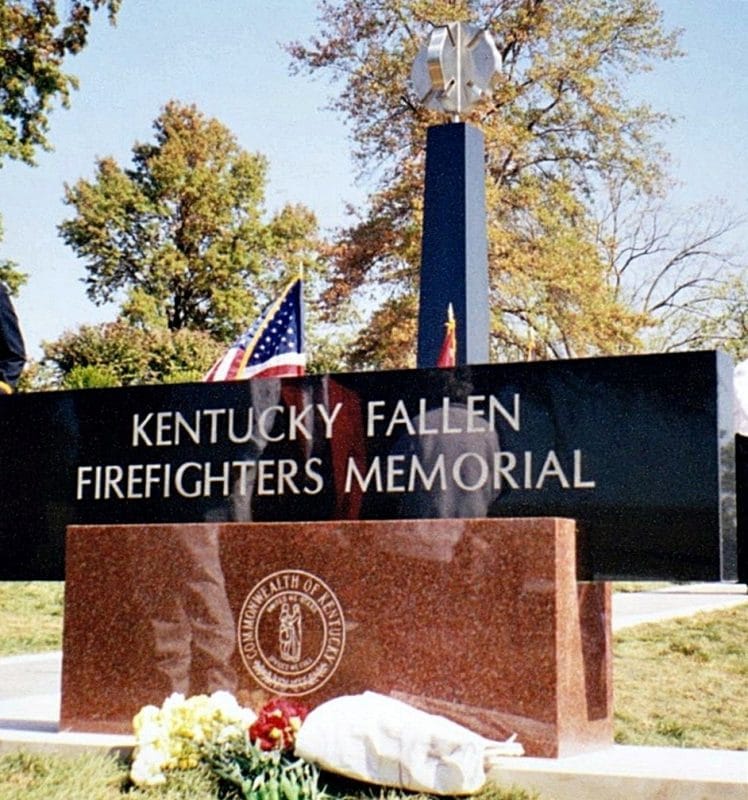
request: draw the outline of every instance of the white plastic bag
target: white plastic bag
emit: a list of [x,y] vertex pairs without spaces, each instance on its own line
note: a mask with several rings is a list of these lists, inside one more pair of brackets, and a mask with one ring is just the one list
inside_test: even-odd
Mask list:
[[[485,781],[484,761],[487,750],[501,746],[443,717],[427,713],[387,696],[371,692],[359,695],[338,697],[323,704],[309,713],[297,736],[295,750],[297,755],[330,771],[352,778],[381,785],[432,793],[453,795],[474,793],[482,787]],[[505,754],[522,754],[519,744],[507,743]]]

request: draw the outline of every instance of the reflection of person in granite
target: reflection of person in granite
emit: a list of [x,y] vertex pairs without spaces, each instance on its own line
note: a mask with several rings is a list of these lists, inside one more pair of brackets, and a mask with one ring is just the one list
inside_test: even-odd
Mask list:
[[[399,438],[391,454],[405,456],[405,465],[411,465],[411,459],[417,459],[427,476],[431,475],[439,459],[443,459],[445,480],[442,488],[437,479],[430,488],[424,480],[416,480],[412,491],[399,493],[398,516],[408,518],[470,518],[485,517],[496,493],[493,487],[493,468],[494,455],[499,449],[498,435],[483,416],[469,410],[466,401],[472,388],[471,384],[462,380],[451,370],[445,370],[442,376],[443,392],[423,416],[415,416],[412,421],[414,429],[437,432],[420,435],[406,435]],[[459,481],[455,480],[453,470],[458,464]],[[449,398],[449,405],[445,407],[444,398]]]
[[[219,690],[236,691],[237,678],[232,662],[235,646],[234,620],[227,598],[219,548],[219,525],[204,524],[199,527],[186,527],[176,530],[172,535],[173,561],[168,570],[169,581],[157,595],[150,622],[154,640],[155,668],[167,691],[189,694],[210,693]],[[160,564],[155,567],[162,572],[162,583],[167,573]]]
[[[430,588],[445,586],[444,598],[455,577],[454,565],[457,559],[464,559],[465,596],[471,596],[473,575],[479,575],[491,561],[483,558],[483,542],[474,537],[465,542],[463,524],[446,522],[438,527],[392,526],[391,534],[377,539],[377,563],[391,563],[392,570],[383,569],[385,575],[392,574],[392,585],[379,585],[376,593],[351,599],[346,606],[346,662],[352,682],[358,680],[367,688],[381,685],[381,675],[391,673],[391,665],[384,663],[384,641],[400,642],[404,653],[410,648],[420,656],[403,664],[398,682],[400,686],[418,682],[419,659],[426,656],[416,630],[404,624],[404,619],[422,620],[441,611],[421,604],[419,587],[422,580],[428,581]],[[378,509],[384,519],[463,518],[485,518],[495,495],[491,466],[499,445],[498,435],[483,416],[468,410],[467,400],[473,385],[463,380],[452,369],[432,372],[428,379],[429,401],[423,415],[414,415],[410,420],[413,431],[435,431],[427,434],[406,433],[396,440],[388,456],[403,459],[393,462],[403,469],[398,486],[407,486],[410,467],[416,458],[426,476],[430,476],[441,459],[444,465],[444,485],[437,478],[431,488],[419,477],[408,491],[388,492],[386,496],[387,508]],[[443,687],[458,684],[475,655],[456,652],[448,659],[439,659],[428,668]],[[465,620],[451,612],[439,627],[451,643],[459,641]],[[409,409],[418,408],[418,398],[404,398]],[[461,485],[453,479],[453,468],[458,463]],[[407,564],[408,583],[403,583],[403,564]],[[489,473],[484,475],[482,463],[489,465]]]
[[[233,480],[229,506],[222,505],[209,512],[211,519],[220,519],[226,521],[252,521],[253,517],[252,504],[257,476],[257,470],[244,469],[237,472]],[[250,392],[252,410],[256,420],[264,419],[264,431],[270,430],[277,415],[276,409],[281,402],[282,385],[280,379],[263,378],[251,381],[247,384]],[[254,461],[260,458],[269,442],[258,424],[254,426],[251,437],[241,445],[238,452],[232,454],[239,461]]]
[[[256,470],[244,469],[234,479],[230,497],[220,499],[206,514],[206,523],[198,528],[186,527],[175,534],[173,579],[153,610],[151,617],[156,669],[171,691],[195,694],[219,690],[236,691],[237,677],[233,664],[236,645],[235,621],[228,601],[220,553],[220,523],[230,521],[248,521],[252,519],[252,501]],[[276,406],[280,397],[280,380],[262,379],[247,383],[255,418]],[[250,438],[230,454],[233,460],[251,461],[259,458],[268,443],[257,426]]]

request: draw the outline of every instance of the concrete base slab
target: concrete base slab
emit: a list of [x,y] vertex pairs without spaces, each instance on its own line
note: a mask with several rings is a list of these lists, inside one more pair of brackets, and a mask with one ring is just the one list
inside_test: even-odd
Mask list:
[[26,729],[25,727],[11,728],[0,727],[0,753],[5,753],[22,751],[24,752],[70,756],[94,752],[99,752],[128,758],[134,746],[134,736],[63,732],[57,732],[55,723],[55,730]]
[[748,796],[748,752],[698,749],[622,746],[616,745],[609,749],[561,759],[517,758],[500,757],[494,760],[488,779],[500,787],[516,786],[556,800],[632,800],[745,800]]

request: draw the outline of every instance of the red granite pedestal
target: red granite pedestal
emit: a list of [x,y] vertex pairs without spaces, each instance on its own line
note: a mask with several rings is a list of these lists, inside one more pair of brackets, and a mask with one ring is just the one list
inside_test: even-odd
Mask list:
[[254,708],[273,695],[296,695],[312,707],[330,697],[373,689],[451,718],[491,738],[503,739],[515,732],[529,755],[562,756],[612,744],[610,590],[607,584],[576,582],[574,521],[544,518],[290,523],[257,523],[71,527],[67,538],[61,729],[104,732],[130,732],[132,716],[146,703],[160,704],[172,691],[194,694],[226,689]]

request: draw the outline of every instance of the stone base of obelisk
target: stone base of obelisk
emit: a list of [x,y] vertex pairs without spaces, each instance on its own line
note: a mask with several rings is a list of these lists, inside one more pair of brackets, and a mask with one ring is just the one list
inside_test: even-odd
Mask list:
[[446,716],[493,739],[503,739],[515,733],[529,755],[556,757],[612,744],[610,593],[608,585],[575,581],[575,523],[569,520],[547,518],[288,523],[257,523],[71,527],[67,539],[61,728],[100,732],[129,732],[133,715],[146,703],[160,704],[172,691],[194,694],[226,689],[253,708],[275,695],[296,696],[312,707],[333,696],[372,690],[400,698],[426,710]]

